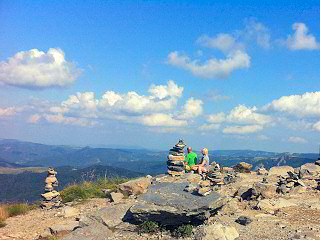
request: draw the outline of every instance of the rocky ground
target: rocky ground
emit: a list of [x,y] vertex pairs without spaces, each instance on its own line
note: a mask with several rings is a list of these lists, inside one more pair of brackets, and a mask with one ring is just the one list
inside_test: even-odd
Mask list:
[[[23,216],[12,217],[6,220],[7,226],[0,229],[0,239],[52,239],[53,234],[59,239],[69,240],[100,239],[143,239],[175,239],[169,231],[165,229],[154,234],[137,233],[137,222],[150,220],[159,222],[165,225],[195,223],[192,235],[184,239],[254,240],[258,239],[283,240],[294,239],[320,239],[320,192],[317,188],[317,182],[320,172],[318,168],[312,165],[308,171],[308,176],[293,181],[287,174],[288,169],[281,167],[269,170],[269,175],[259,175],[255,172],[239,173],[232,183],[224,185],[205,196],[201,196],[191,191],[182,190],[191,184],[198,184],[201,180],[198,174],[186,174],[182,177],[172,177],[168,175],[159,176],[155,178],[141,178],[132,183],[120,185],[119,190],[131,196],[125,199],[121,193],[112,193],[113,202],[107,199],[94,199],[81,203],[72,203],[61,208],[49,210],[34,210]],[[279,193],[279,180],[279,175],[284,176],[286,187],[286,193]]]

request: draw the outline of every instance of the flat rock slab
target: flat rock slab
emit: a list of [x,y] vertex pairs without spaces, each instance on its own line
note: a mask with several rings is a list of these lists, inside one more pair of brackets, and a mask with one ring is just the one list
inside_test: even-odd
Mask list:
[[185,187],[189,184],[186,182],[179,183],[161,183],[151,186],[146,193],[140,196],[137,200],[142,200],[148,203],[151,203],[160,206],[170,206],[183,211],[188,211],[197,210],[201,208],[209,208],[210,204],[220,198],[220,194],[216,192],[212,192],[212,193],[206,196],[201,196],[196,193],[192,193],[184,191]]
[[94,224],[87,227],[77,229],[70,234],[60,239],[63,240],[106,240],[110,238],[113,234],[111,230],[107,227],[101,224],[97,223]]
[[185,192],[184,189],[188,184],[188,182],[169,183],[159,183],[148,188],[148,192],[142,195],[137,199],[138,203],[134,205],[130,208],[130,212],[134,220],[139,222],[150,221],[155,221],[164,225],[178,225],[186,223],[193,223],[197,222],[201,223],[209,217],[213,209],[218,207],[214,204],[219,199],[221,199],[219,193],[213,192],[206,196],[201,196],[196,193]]

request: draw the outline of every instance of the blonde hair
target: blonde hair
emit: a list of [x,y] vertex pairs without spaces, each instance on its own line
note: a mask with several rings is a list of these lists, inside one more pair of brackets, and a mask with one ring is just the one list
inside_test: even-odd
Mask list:
[[204,155],[208,155],[208,149],[207,148],[203,148],[202,151],[202,152]]

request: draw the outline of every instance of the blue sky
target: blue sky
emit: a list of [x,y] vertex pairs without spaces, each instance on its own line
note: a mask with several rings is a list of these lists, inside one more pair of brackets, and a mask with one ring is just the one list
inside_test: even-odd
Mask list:
[[53,144],[92,145],[111,144],[161,149],[169,149],[180,137],[196,149],[204,147],[211,149],[245,149],[299,152],[316,152],[319,144],[320,122],[320,7],[317,1],[190,1],[81,1],[4,1],[0,1],[0,138],[11,138]]

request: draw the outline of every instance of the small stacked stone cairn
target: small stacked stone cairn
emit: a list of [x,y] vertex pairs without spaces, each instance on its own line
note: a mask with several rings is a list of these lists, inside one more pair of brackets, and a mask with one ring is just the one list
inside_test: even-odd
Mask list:
[[212,185],[211,181],[207,180],[203,180],[201,181],[200,182],[198,188],[198,194],[202,196],[205,196],[211,193],[212,192],[212,188],[211,185]]
[[279,176],[277,191],[279,193],[285,194],[287,193],[295,187],[300,186],[305,186],[305,185],[299,178],[298,174],[292,173],[294,172],[289,171],[287,177],[283,176]]
[[210,167],[209,171],[206,176],[207,179],[210,180],[213,186],[217,185],[220,186],[224,184],[224,173],[223,175],[220,171],[220,166],[214,162],[211,165],[211,169]]
[[55,186],[56,188],[58,185],[58,181],[56,177],[57,172],[52,168],[50,166],[48,169],[48,175],[46,179],[45,180],[45,193],[40,195],[43,199],[41,206],[43,208],[49,209],[53,208],[60,207],[62,203],[61,204],[62,200],[59,192],[55,190]]
[[185,157],[184,152],[184,148],[186,145],[182,139],[180,139],[176,145],[171,149],[169,150],[168,161],[167,160],[168,174],[169,174],[173,176],[180,176],[184,174],[184,163]]
[[263,167],[259,167],[257,170],[257,175],[268,175],[268,170],[267,170]]

